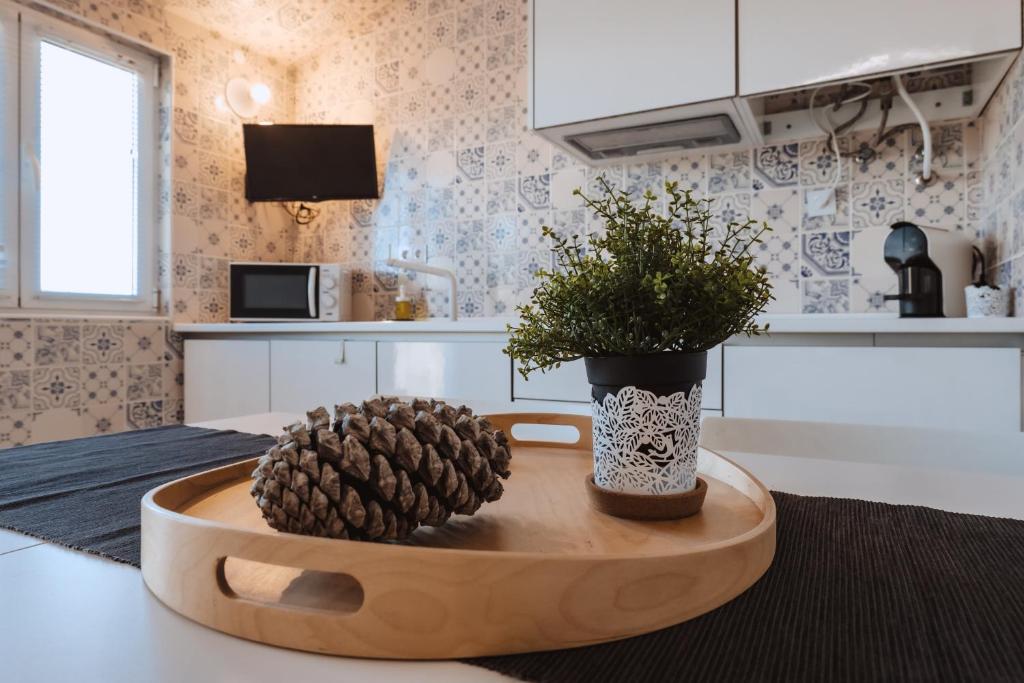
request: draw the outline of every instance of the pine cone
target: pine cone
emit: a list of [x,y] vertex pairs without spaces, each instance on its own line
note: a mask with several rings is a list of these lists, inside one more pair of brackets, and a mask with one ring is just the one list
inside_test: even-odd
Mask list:
[[323,406],[307,412],[307,422],[288,425],[276,444],[263,455],[252,475],[251,492],[268,524],[279,531],[334,538],[377,541],[404,539],[421,524],[439,527],[453,514],[473,514],[483,503],[498,500],[504,491],[500,480],[509,478],[510,447],[504,434],[464,405],[457,408],[436,400],[416,399],[409,404],[394,397],[374,397],[357,406],[348,402],[335,407],[333,420]]

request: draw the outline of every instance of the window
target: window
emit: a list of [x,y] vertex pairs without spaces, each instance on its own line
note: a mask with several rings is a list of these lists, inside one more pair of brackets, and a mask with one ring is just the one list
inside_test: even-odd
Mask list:
[[0,5],[0,147],[3,151],[0,178],[0,307],[76,310],[142,311],[154,309],[156,226],[154,157],[158,148],[154,129],[157,59],[90,32],[5,3]]

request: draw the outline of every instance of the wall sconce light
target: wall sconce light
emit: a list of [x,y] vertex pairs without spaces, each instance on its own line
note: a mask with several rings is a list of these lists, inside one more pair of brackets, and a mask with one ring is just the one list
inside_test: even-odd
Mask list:
[[261,107],[271,100],[271,90],[266,84],[258,82],[250,82],[247,78],[237,77],[228,81],[225,88],[225,101],[228,107],[241,119],[252,119],[257,115]]

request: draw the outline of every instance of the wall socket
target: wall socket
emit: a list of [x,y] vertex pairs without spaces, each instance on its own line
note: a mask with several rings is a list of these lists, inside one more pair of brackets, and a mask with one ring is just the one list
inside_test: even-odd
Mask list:
[[813,217],[834,215],[837,213],[835,191],[831,188],[824,189],[805,190],[805,215],[809,217]]

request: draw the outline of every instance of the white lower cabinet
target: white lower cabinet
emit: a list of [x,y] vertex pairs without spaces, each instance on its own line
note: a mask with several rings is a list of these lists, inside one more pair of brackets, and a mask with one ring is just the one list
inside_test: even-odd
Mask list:
[[[530,374],[529,379],[524,379],[519,372],[519,363],[514,363],[513,384],[513,397],[518,400],[533,400],[590,403],[590,386],[587,379],[584,361],[580,359],[563,364],[558,368],[543,373],[538,371]],[[702,388],[702,408],[712,410],[722,410],[722,347],[718,346],[708,351],[707,375]]]
[[788,347],[727,346],[724,359],[724,416],[735,417],[945,428],[1000,432],[1021,431],[1021,350],[1013,348]]
[[264,413],[270,409],[270,342],[266,340],[229,340],[187,339],[185,343],[184,380],[185,422],[195,422]]
[[310,339],[300,340],[275,339],[270,341],[270,407],[271,411],[302,413],[321,405],[333,414],[333,405],[347,401],[356,403],[375,394],[375,341],[314,340]]
[[563,364],[557,368],[545,372],[533,371],[526,380],[519,372],[521,366],[517,361],[513,363],[513,395],[515,400],[533,400],[590,403],[590,389],[583,358]]
[[721,411],[723,407],[723,346],[718,346],[708,351],[708,357],[706,377],[703,384],[702,408],[706,410],[716,410]]
[[470,401],[486,401],[507,403],[511,395],[510,361],[502,352],[504,342],[470,342],[382,341],[377,343],[377,388],[379,393],[406,396],[432,397]]
[[[1004,432],[1021,430],[1021,353],[1020,348],[779,346],[739,345],[710,350],[702,404],[704,415],[964,429]],[[300,413],[322,404],[329,410],[342,401],[358,401],[375,393],[486,402],[488,410],[511,401],[548,401],[553,412],[590,402],[590,389],[582,359],[547,373],[535,373],[525,381],[502,351],[504,341],[342,341],[338,339],[236,339],[188,339],[185,343],[185,417],[190,423],[273,411]]]

